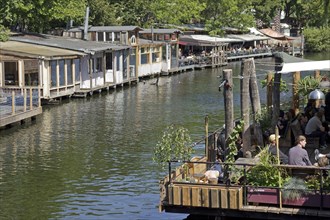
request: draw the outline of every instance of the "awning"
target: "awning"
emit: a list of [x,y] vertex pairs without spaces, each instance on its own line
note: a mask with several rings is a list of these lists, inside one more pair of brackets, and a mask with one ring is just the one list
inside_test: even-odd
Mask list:
[[282,73],[298,72],[305,71],[326,70],[330,70],[330,60],[324,60],[322,61],[312,61],[306,62],[288,63],[284,63],[281,71],[278,72]]
[[295,40],[295,38],[284,35],[280,33],[269,28],[265,28],[267,29],[260,29],[259,31],[265,35],[277,40]]

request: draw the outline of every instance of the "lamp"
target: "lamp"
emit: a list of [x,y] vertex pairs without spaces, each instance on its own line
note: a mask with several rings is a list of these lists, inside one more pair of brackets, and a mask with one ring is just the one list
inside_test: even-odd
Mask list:
[[309,99],[320,100],[324,100],[325,98],[325,96],[323,92],[318,89],[316,89],[309,94]]

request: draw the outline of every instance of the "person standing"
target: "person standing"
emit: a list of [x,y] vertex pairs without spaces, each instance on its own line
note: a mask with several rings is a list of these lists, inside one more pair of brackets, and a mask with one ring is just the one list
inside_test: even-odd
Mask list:
[[312,164],[308,156],[308,154],[306,150],[304,149],[306,144],[306,137],[302,135],[299,135],[297,138],[295,143],[296,145],[289,150],[289,165],[309,166],[312,166]]

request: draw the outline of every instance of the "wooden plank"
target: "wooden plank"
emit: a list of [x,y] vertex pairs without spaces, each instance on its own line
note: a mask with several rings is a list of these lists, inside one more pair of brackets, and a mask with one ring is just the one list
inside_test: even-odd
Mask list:
[[300,215],[305,215],[305,211],[307,211],[303,208],[293,208],[292,210],[292,214],[295,215],[299,214]]
[[198,187],[194,187],[191,189],[192,193],[192,206],[196,207],[200,207],[201,205],[201,189]]
[[280,209],[277,207],[268,207],[268,212],[273,213],[279,214],[280,213]]
[[219,207],[227,209],[228,207],[228,193],[227,189],[220,189],[221,206]]
[[177,186],[173,186],[173,205],[181,205],[181,187]]
[[182,189],[182,205],[187,206],[191,206],[191,187],[189,187],[183,186]]
[[229,208],[232,209],[238,209],[238,190],[236,189],[228,189],[229,193]]
[[293,213],[293,208],[281,208],[280,211],[280,213],[285,214],[292,215]]
[[210,197],[209,196],[209,190],[205,188],[202,188],[201,191],[201,206],[204,207],[209,207],[210,203],[209,202]]
[[306,209],[305,214],[308,216],[317,216],[318,215],[318,211],[320,210],[314,209]]
[[248,206],[243,206],[242,209],[244,211],[255,212],[256,208],[256,206],[250,205],[246,205]]
[[173,205],[174,201],[173,203],[173,187],[169,186],[168,187],[168,201],[169,205]]
[[218,208],[220,207],[219,202],[219,190],[214,188],[211,188],[210,190],[211,198],[211,202],[210,207],[213,208]]

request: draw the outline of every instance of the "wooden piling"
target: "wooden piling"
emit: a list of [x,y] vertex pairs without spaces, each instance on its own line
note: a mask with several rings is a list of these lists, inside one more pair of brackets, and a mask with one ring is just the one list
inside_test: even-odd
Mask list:
[[274,76],[273,90],[272,97],[273,103],[272,120],[272,131],[275,131],[275,127],[277,126],[278,118],[279,118],[280,106],[280,87],[281,77],[281,73],[276,72]]
[[273,85],[272,81],[273,77],[273,73],[269,72],[267,75],[267,110],[269,115],[272,111],[272,93]]
[[242,133],[243,135],[242,140],[243,138],[243,151],[244,153],[249,150],[249,148],[251,145],[251,136],[249,126],[250,128],[250,98],[249,87],[250,77],[251,59],[246,59],[242,61],[241,72],[242,79],[241,80],[241,112],[242,118],[244,122],[244,128]]
[[300,106],[299,99],[299,95],[297,87],[298,87],[298,81],[300,80],[300,76],[301,76],[299,71],[293,73],[293,79],[292,94],[293,94],[292,99],[292,107],[295,111],[298,110],[299,110],[299,104]]
[[223,71],[223,79],[227,81],[226,82],[224,86],[224,96],[225,116],[225,139],[227,139],[232,132],[234,127],[234,123],[233,104],[233,92],[232,85],[233,87],[232,70],[230,69],[226,69],[224,70]]
[[250,84],[251,98],[252,108],[254,119],[255,121],[255,116],[260,113],[261,109],[260,99],[258,86],[256,74],[254,59],[252,58],[251,57],[250,66]]

